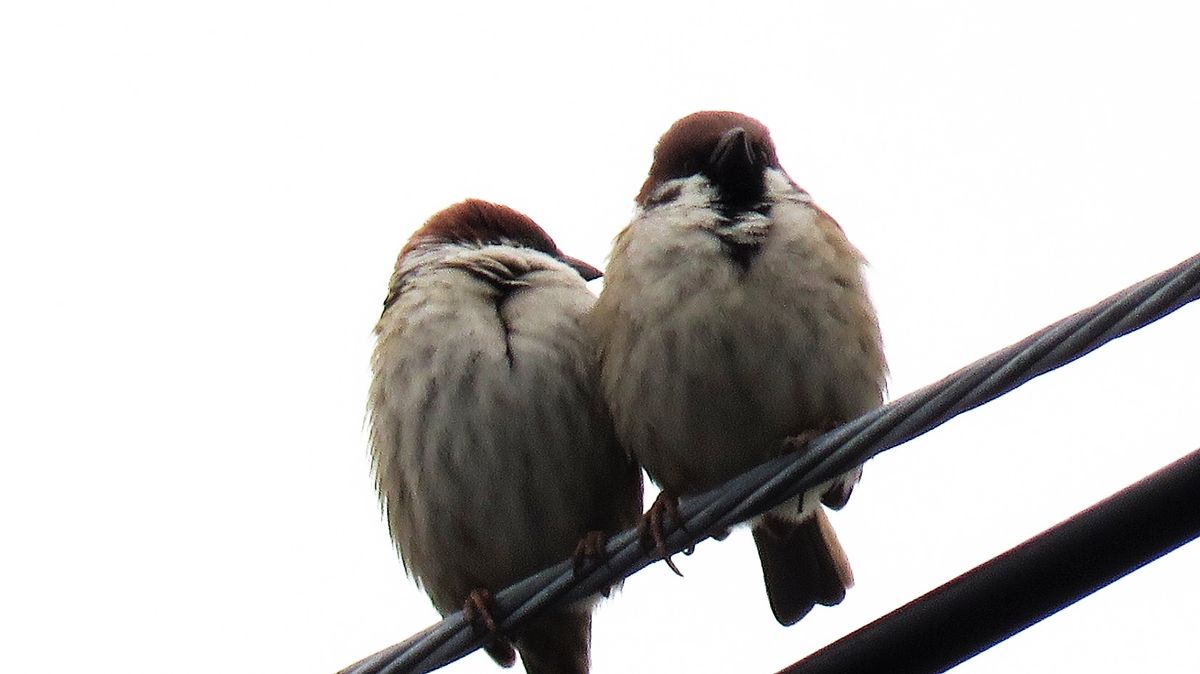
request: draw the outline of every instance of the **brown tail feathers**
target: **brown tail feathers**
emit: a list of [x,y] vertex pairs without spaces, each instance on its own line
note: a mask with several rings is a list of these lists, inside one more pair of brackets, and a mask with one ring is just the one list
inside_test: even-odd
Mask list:
[[819,508],[814,516],[801,522],[790,521],[772,514],[765,515],[753,528],[753,536],[757,546],[769,602],[776,618],[782,625],[791,625],[803,618],[816,604],[831,606],[840,603],[844,598],[847,589],[853,585],[853,577],[846,554],[823,510]]

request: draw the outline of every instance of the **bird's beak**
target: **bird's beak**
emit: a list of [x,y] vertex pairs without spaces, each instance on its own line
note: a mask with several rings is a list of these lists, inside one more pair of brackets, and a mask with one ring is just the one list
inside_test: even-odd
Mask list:
[[581,260],[564,254],[560,259],[569,266],[576,270],[585,280],[590,281],[599,278],[603,276],[603,272],[597,268]]
[[743,127],[736,127],[726,132],[719,140],[709,159],[710,165],[722,173],[727,174],[738,174],[749,171],[756,163],[755,153],[748,134]]

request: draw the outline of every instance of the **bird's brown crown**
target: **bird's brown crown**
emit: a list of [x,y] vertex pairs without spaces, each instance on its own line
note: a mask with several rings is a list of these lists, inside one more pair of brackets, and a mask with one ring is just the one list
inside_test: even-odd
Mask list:
[[405,252],[424,242],[455,242],[489,244],[512,243],[544,252],[559,259],[563,255],[550,236],[531,218],[509,207],[477,199],[467,199],[435,214],[414,233],[405,247]]
[[741,113],[726,111],[702,111],[687,116],[675,122],[661,138],[655,148],[653,161],[649,174],[636,199],[638,203],[644,205],[656,187],[669,180],[686,177],[702,172],[708,165],[723,137],[733,129],[740,128],[744,131],[751,146],[756,154],[755,161],[767,167],[779,168],[779,161],[768,128],[757,120]]

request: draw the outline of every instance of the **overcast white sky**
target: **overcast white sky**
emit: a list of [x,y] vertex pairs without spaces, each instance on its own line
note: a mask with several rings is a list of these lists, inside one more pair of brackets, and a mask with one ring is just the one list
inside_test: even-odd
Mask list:
[[[377,511],[362,428],[372,330],[396,253],[414,228],[439,208],[471,195],[506,203],[535,217],[569,253],[601,265],[611,240],[628,219],[657,138],[677,117],[701,109],[735,109],[770,125],[784,165],[865,251],[892,369],[891,395],[906,393],[1200,250],[1196,197],[1200,170],[1200,20],[1185,4],[965,2],[592,3],[585,10],[518,4],[239,2],[20,2],[0,8],[0,296],[6,316],[0,352],[0,546],[0,671],[330,673],[435,621],[437,612],[403,575]],[[750,536],[743,531],[680,559],[684,580],[658,565],[636,576],[598,613],[594,642],[595,672],[772,672],[1068,516],[1200,445],[1200,309],[1193,306],[870,463],[850,505],[834,519],[859,581],[844,603],[783,629],[770,617]],[[1195,666],[1200,546],[1188,546],[960,667],[959,671],[1178,671]],[[445,670],[462,674],[500,671],[478,653]]]

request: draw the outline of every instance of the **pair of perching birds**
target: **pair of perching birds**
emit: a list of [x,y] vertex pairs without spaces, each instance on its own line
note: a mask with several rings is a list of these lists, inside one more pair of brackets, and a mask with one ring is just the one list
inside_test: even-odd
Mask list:
[[[585,287],[600,271],[563,253],[532,219],[503,206],[470,199],[436,214],[415,233],[399,255],[379,324],[369,404],[370,439],[377,484],[392,535],[405,566],[444,615],[464,607],[475,622],[494,632],[484,648],[500,665],[511,666],[518,650],[529,674],[587,673],[592,601],[533,618],[514,634],[497,634],[488,610],[490,593],[569,556],[602,553],[604,537],[639,523],[642,499],[641,466],[664,491],[640,521],[646,542],[662,548],[662,519],[675,514],[676,498],[706,491],[785,450],[784,439],[816,435],[880,405],[886,371],[879,329],[862,277],[863,259],[838,226],[783,170],[765,125],[733,112],[700,112],[676,121],[659,142],[632,221],[616,240],[599,300]],[[853,581],[847,559],[822,509],[844,506],[862,470],[857,468],[751,521],[770,605],[779,623],[792,625],[814,606],[838,604]]]

